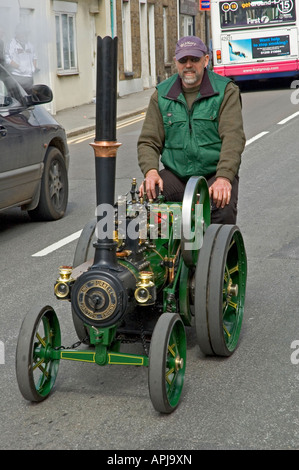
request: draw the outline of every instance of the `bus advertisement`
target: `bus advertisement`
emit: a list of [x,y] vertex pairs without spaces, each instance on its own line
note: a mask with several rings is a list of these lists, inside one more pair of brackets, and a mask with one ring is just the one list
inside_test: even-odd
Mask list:
[[227,0],[211,0],[211,9],[212,48],[213,52],[213,70],[218,74],[232,78],[236,81],[280,77],[294,77],[299,76],[298,41],[299,0]]

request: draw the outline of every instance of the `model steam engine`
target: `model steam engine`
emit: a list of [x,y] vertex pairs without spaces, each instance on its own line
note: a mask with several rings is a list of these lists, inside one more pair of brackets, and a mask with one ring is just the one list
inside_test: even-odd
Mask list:
[[[191,177],[187,184],[182,203],[169,203],[160,196],[154,202],[140,196],[135,178],[127,194],[114,201],[116,156],[119,145],[116,140],[116,106],[117,38],[98,38],[96,124],[96,136],[93,144],[95,159],[97,206],[96,218],[86,224],[79,238],[72,267],[62,265],[54,289],[56,298],[70,302],[73,321],[79,341],[69,348],[63,348],[58,318],[53,308],[47,305],[38,312],[29,312],[23,321],[18,340],[16,366],[18,383],[22,396],[31,401],[40,401],[47,397],[53,388],[61,359],[89,362],[100,365],[113,364],[148,366],[149,392],[154,408],[161,413],[170,413],[178,406],[183,386],[186,364],[186,327],[195,328],[199,347],[207,355],[230,356],[236,348],[242,323],[245,295],[247,264],[243,238],[237,226],[210,224],[210,201],[206,180],[201,177]],[[130,343],[141,342],[144,354],[122,352],[123,342]]]

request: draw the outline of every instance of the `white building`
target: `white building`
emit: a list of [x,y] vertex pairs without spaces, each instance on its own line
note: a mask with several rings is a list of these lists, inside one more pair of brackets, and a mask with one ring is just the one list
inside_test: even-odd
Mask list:
[[54,99],[49,110],[54,114],[59,110],[85,103],[91,102],[95,94],[96,60],[96,35],[111,35],[110,1],[86,0],[71,1],[53,0],[0,0],[0,27],[4,32],[4,38],[6,45],[13,38],[16,26],[20,23],[25,24],[30,32],[29,40],[33,45],[37,54],[39,71],[35,74],[34,82],[48,84],[53,91]]
[[91,102],[96,93],[96,48],[97,36],[119,36],[119,64],[118,91],[120,96],[153,86],[171,73],[173,52],[177,39],[184,34],[197,34],[206,39],[206,16],[198,11],[198,0],[0,0],[0,27],[3,31],[6,45],[13,37],[17,23],[24,23],[30,32],[30,41],[35,48],[38,60],[38,71],[34,77],[34,83],[44,83],[50,86],[53,92],[54,98],[48,109],[53,114],[63,109]]

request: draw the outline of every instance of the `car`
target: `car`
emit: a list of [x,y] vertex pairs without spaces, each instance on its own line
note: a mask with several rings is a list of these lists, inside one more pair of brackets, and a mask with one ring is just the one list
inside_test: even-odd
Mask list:
[[31,94],[27,94],[8,71],[0,64],[0,212],[15,206],[27,211],[32,220],[58,220],[64,216],[68,201],[68,180],[69,152],[65,130],[42,105],[51,102],[53,98],[52,90],[46,85],[33,84]]

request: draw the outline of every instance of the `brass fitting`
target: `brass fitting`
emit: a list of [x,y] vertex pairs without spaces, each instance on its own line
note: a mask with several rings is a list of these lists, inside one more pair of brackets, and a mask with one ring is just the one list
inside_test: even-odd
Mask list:
[[70,287],[72,283],[73,285],[74,280],[71,276],[72,272],[72,267],[68,266],[60,266],[59,271],[59,276],[55,284],[54,289],[55,296],[59,299],[64,300],[69,300],[70,296]]
[[156,299],[156,287],[153,281],[153,273],[150,271],[141,271],[139,274],[140,281],[137,283],[136,288],[134,295],[138,303],[145,306],[154,304]]

